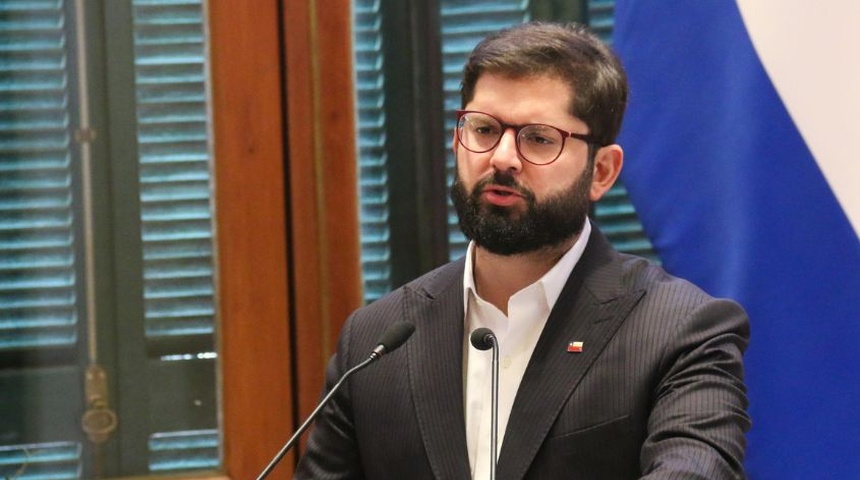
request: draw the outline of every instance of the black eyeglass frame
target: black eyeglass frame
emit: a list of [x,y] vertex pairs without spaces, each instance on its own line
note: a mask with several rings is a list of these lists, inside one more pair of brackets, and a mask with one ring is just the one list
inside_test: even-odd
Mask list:
[[[499,144],[505,131],[509,129],[513,129],[515,134],[515,143],[517,151],[521,158],[529,163],[542,166],[551,164],[559,158],[564,149],[565,141],[568,138],[574,138],[583,141],[589,145],[589,156],[591,156],[592,148],[601,146],[600,141],[593,135],[570,132],[551,125],[540,123],[532,123],[519,125],[509,124],[494,116],[485,112],[470,110],[455,110],[456,118],[455,133],[458,143],[467,150],[474,153],[486,153],[496,148]],[[554,159],[544,163],[537,163],[527,158],[520,150],[520,139],[519,135],[522,129],[534,125],[551,128],[557,131],[561,134],[563,139],[562,146]],[[474,150],[466,146],[462,141],[459,134],[460,126],[463,116],[470,113],[485,115],[493,119],[499,123],[502,128],[502,133],[492,146],[484,150]]]

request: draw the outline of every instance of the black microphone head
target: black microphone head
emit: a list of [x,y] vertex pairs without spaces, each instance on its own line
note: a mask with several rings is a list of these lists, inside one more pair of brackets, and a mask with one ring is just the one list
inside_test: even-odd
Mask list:
[[488,328],[482,327],[473,331],[470,336],[470,342],[476,349],[483,350],[487,350],[493,347],[496,342],[496,338],[494,332]]
[[389,353],[400,347],[413,333],[415,331],[415,327],[412,323],[401,321],[393,324],[387,329],[378,342],[378,345],[382,347],[382,353]]

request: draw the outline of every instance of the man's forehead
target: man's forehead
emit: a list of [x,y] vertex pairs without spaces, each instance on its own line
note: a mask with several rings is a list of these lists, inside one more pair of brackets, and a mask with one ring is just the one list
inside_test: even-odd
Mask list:
[[[498,73],[489,71],[481,74],[477,79],[472,97],[468,104],[473,107],[478,106],[491,106],[495,107],[508,106],[516,110],[536,115],[554,113],[579,120],[573,113],[573,104],[574,94],[573,89],[561,76],[545,73],[516,75],[508,73]],[[502,116],[502,112],[495,112]]]

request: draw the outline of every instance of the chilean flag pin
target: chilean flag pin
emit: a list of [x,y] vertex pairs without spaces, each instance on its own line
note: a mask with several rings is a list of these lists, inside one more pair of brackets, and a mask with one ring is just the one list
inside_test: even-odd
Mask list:
[[567,352],[574,353],[582,353],[583,349],[584,342],[580,341],[573,341],[568,344],[567,348]]

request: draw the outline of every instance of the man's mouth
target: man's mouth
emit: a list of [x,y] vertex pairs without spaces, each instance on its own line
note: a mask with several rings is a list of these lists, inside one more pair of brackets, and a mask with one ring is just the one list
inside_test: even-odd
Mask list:
[[482,190],[482,198],[487,202],[493,205],[505,207],[510,207],[521,200],[522,196],[518,191],[512,188],[495,185],[489,185]]
[[521,196],[516,190],[511,188],[494,185],[491,185],[484,188],[484,193],[490,193],[502,196],[513,196],[511,195]]

